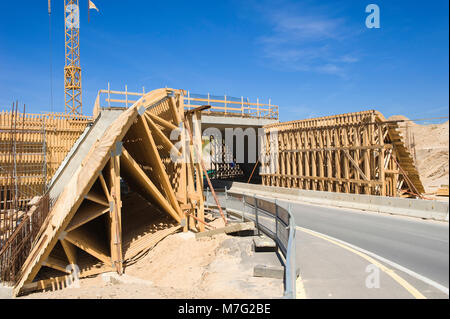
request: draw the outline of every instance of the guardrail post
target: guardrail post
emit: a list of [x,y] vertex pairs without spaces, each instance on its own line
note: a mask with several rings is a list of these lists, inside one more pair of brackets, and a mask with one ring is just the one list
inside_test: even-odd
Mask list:
[[227,202],[228,204],[228,197],[227,186],[225,186],[225,213],[228,219],[228,216],[229,218],[227,207],[228,207]]
[[244,222],[245,218],[245,195],[242,195],[242,202],[243,206],[242,211],[242,222]]
[[257,198],[255,194],[254,197],[254,205],[255,219],[257,230],[258,236],[260,236],[259,224],[258,213],[258,209]]
[[277,200],[276,198],[274,202],[275,206],[275,235],[278,242],[278,220],[279,218],[278,213],[278,209]]
[[285,277],[286,279],[286,285],[285,298],[296,299],[296,281],[297,277],[296,262],[296,248],[295,237],[296,228],[295,221],[291,212],[291,203],[288,204],[289,222],[289,237],[287,250],[286,265],[285,269],[286,273]]

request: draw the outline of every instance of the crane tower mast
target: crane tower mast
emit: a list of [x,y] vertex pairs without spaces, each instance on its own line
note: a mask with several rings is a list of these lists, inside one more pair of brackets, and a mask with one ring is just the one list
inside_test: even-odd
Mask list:
[[65,57],[64,78],[65,100],[65,113],[73,115],[82,115],[82,96],[81,77],[80,54],[80,46],[79,37],[80,19],[79,0],[64,0],[65,35]]

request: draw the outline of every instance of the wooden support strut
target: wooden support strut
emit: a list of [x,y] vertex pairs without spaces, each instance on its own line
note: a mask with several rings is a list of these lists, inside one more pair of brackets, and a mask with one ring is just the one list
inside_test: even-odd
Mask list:
[[[218,208],[221,216],[224,221],[225,225],[227,224],[227,220],[223,212],[220,204],[209,177],[202,157],[201,154],[198,154],[198,158],[200,162],[201,166],[201,167],[206,178],[212,194]],[[190,137],[190,142],[192,146],[193,140],[193,135],[190,126],[188,118],[185,115],[184,121],[187,130]],[[195,112],[196,109],[192,110],[191,111]]]
[[[142,116],[138,116],[138,123],[140,123],[141,127],[144,131],[143,137],[144,141],[143,145],[148,155],[149,160],[152,162],[154,168],[159,174],[161,178],[161,183],[168,198],[173,208],[177,213],[180,218],[183,215],[172,186],[170,183],[169,178],[166,171],[161,159],[160,155],[158,151],[154,140],[146,120]],[[179,221],[179,219],[176,220]]]
[[156,125],[151,118],[151,117],[144,113],[144,117],[145,117],[153,133],[154,131],[166,149],[168,153],[175,151],[177,152],[177,156],[180,157],[182,156],[181,152],[178,150],[166,136]]
[[171,215],[177,222],[181,221],[180,215],[179,215],[160,192],[158,189],[151,181],[142,169],[131,156],[126,149],[123,149],[121,157],[123,168],[130,172],[143,187],[152,197],[156,199],[157,203]]

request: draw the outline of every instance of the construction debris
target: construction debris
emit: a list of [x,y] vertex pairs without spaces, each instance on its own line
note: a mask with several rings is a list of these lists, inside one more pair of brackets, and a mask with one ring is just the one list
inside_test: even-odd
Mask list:
[[255,229],[255,226],[253,222],[246,222],[242,223],[233,223],[227,226],[220,228],[199,233],[196,234],[196,238],[200,238],[211,237],[216,235],[225,233],[226,234],[234,233],[242,231],[251,230]]
[[283,279],[285,270],[283,266],[275,266],[261,265],[257,265],[254,267],[254,271],[253,276],[256,277],[262,277],[278,279]]

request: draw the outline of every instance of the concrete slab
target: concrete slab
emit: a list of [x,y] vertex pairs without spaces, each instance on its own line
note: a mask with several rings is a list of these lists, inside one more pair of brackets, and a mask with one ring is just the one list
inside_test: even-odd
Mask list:
[[277,246],[274,240],[266,236],[258,236],[253,238],[253,244],[255,252],[269,251],[273,251],[273,252],[277,250]]
[[254,271],[253,276],[256,277],[262,277],[278,279],[283,279],[284,277],[284,267],[282,266],[262,265],[260,264],[254,267]]
[[201,120],[202,125],[202,129],[210,127],[214,127],[219,129],[241,127],[241,128],[250,127],[261,127],[271,124],[278,123],[279,121],[275,119],[268,119],[252,117],[229,116],[207,115],[203,114]]
[[154,286],[153,282],[146,280],[127,275],[126,274],[120,275],[115,272],[109,272],[107,273],[103,273],[101,276],[103,281],[114,285],[123,284],[134,284],[139,285]]
[[0,299],[12,299],[13,297],[13,287],[5,286],[7,285],[0,284]]

